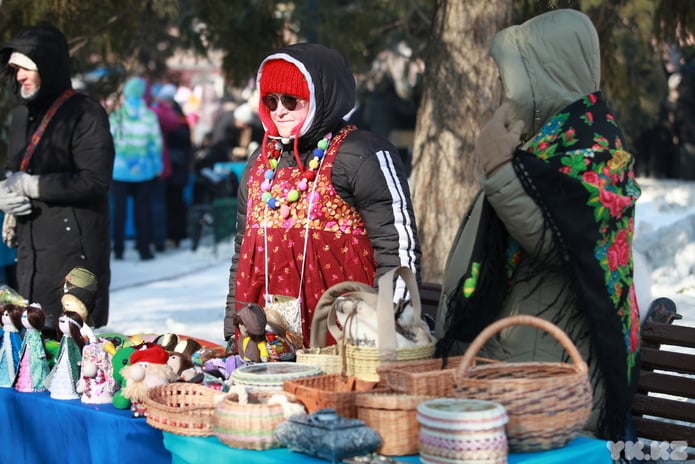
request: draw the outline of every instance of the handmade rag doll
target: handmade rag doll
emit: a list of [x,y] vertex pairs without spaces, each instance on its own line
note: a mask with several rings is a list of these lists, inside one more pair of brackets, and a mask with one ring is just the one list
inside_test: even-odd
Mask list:
[[38,392],[47,391],[44,383],[45,379],[49,372],[48,363],[43,341],[41,330],[45,322],[45,313],[39,304],[33,303],[24,309],[21,317],[22,323],[26,330],[20,351],[20,359],[18,371],[14,385],[15,389],[21,392]]
[[134,417],[144,416],[146,410],[144,402],[146,398],[148,389],[155,386],[167,384],[176,380],[177,376],[168,364],[169,354],[162,346],[152,343],[135,350],[130,357],[130,364],[122,368],[121,373],[125,383],[121,393],[132,403],[131,407]]
[[2,324],[4,332],[0,349],[0,387],[7,388],[11,387],[15,379],[19,364],[23,327],[21,321],[22,308],[14,304],[4,304],[4,309],[2,312]]
[[58,321],[58,333],[62,334],[60,344],[55,363],[45,381],[46,388],[50,391],[51,398],[65,400],[78,399],[80,396],[76,389],[76,384],[80,377],[80,367],[84,342],[81,332],[83,321],[82,317],[77,313],[72,311],[64,311]]
[[244,361],[251,362],[268,362],[268,352],[265,334],[265,329],[267,321],[265,313],[263,309],[260,305],[249,303],[233,315],[234,323],[238,328],[241,335],[241,345],[239,348],[239,354]]
[[84,346],[82,353],[81,375],[76,385],[76,391],[81,394],[80,398],[83,403],[94,404],[105,404],[112,403],[115,386],[115,382],[113,375],[112,355],[107,349],[105,345],[111,343],[102,339],[97,342]]

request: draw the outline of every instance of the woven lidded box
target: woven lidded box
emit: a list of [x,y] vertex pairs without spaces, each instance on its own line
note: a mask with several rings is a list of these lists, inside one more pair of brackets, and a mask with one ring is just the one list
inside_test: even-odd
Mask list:
[[492,464],[503,464],[507,462],[508,446],[504,425],[509,421],[505,410],[500,404],[491,401],[450,398],[438,398],[421,402],[417,408],[417,420],[420,424],[419,439],[419,449],[421,463],[458,462],[470,462]]

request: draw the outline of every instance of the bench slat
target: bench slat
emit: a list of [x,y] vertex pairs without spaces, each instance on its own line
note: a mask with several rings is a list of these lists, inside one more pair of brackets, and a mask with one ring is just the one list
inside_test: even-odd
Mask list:
[[656,416],[661,418],[691,422],[695,419],[695,403],[691,403],[676,399],[662,398],[638,393],[635,396],[632,410],[634,415],[645,415]]
[[664,373],[659,373],[647,371],[640,371],[640,378],[638,386],[638,390],[644,392],[651,392],[692,398],[695,393],[695,378],[691,378],[675,375],[671,375]]
[[688,443],[695,443],[695,427],[666,422],[639,417],[633,417],[633,422],[636,433],[638,437],[662,441],[685,441]]
[[[658,349],[643,347],[641,357],[641,368],[649,370],[656,369],[666,370],[689,374],[695,374],[695,354],[670,351]],[[693,335],[695,336],[695,330]]]
[[641,340],[649,342],[655,342],[677,346],[695,348],[695,338],[693,335],[695,332],[695,327],[682,326],[659,323],[646,323],[642,329]]

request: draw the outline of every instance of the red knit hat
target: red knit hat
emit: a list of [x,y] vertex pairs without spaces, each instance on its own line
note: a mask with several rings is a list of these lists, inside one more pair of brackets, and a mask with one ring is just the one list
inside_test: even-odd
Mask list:
[[263,97],[270,93],[282,94],[286,94],[298,97],[307,100],[311,97],[305,76],[302,73],[295,65],[287,61],[280,59],[275,59],[267,62],[262,66],[259,85],[260,89],[260,96]]
[[133,364],[140,362],[147,362],[153,364],[166,364],[169,358],[169,352],[159,345],[155,344],[145,349],[138,350],[132,353],[130,357],[130,363]]

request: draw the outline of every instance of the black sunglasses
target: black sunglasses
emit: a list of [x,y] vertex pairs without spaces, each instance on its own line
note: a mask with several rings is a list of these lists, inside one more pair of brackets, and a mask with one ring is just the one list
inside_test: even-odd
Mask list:
[[290,95],[285,94],[279,95],[270,94],[265,96],[261,99],[265,107],[271,112],[276,110],[278,106],[278,101],[281,102],[282,106],[289,111],[293,111],[297,108],[298,101],[302,99],[297,97]]

